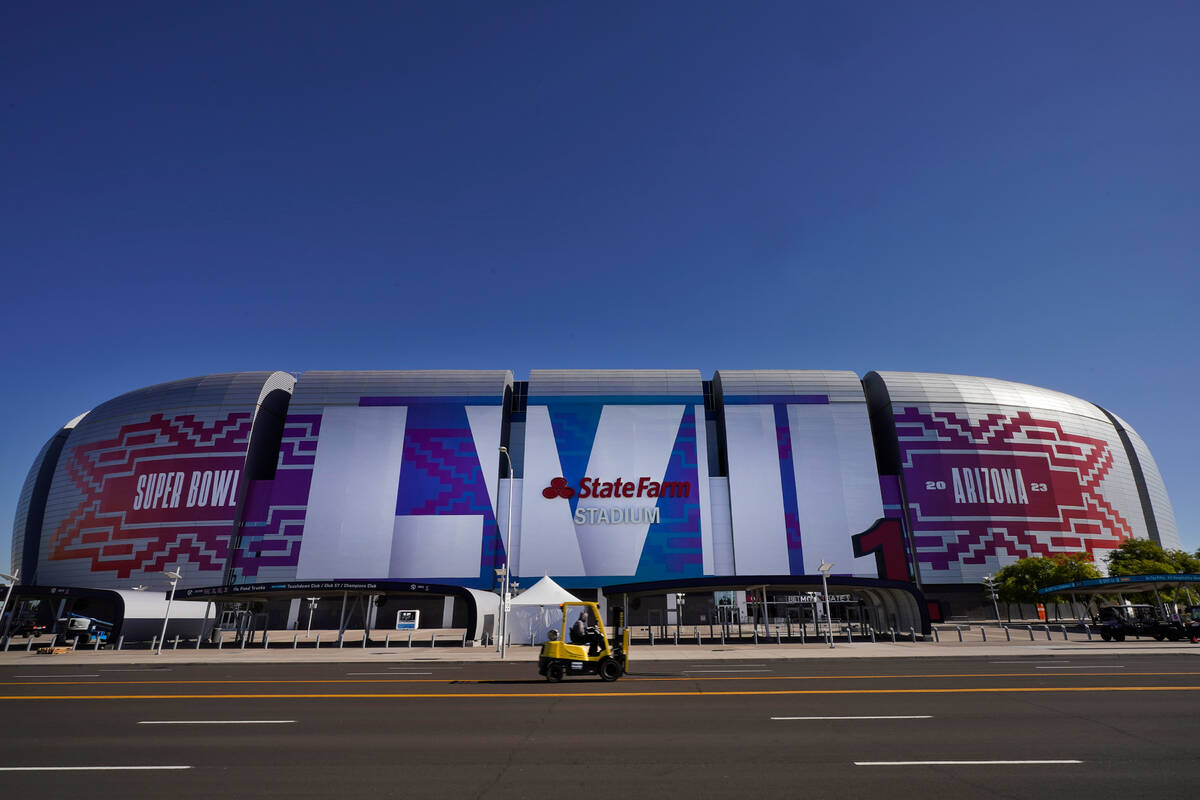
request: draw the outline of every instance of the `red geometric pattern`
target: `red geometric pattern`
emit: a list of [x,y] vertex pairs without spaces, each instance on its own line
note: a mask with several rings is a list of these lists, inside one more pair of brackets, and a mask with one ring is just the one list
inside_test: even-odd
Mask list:
[[[1024,411],[1009,415],[993,413],[975,422],[956,413],[905,407],[895,416],[918,560],[938,570],[954,569],[953,565],[984,564],[988,557],[1026,557],[1085,551],[1094,558],[1094,551],[1112,549],[1133,536],[1132,526],[1104,495],[1101,485],[1114,464],[1112,451],[1105,440],[1065,432],[1057,420],[1039,419]],[[954,478],[966,480],[980,473],[1020,477],[1020,502],[1000,491],[967,501],[955,499]]]
[[168,419],[158,412],[144,422],[124,425],[115,438],[78,446],[70,451],[66,464],[67,473],[84,498],[51,536],[50,560],[90,559],[92,572],[114,572],[118,578],[127,578],[135,571],[160,571],[171,565],[189,564],[201,571],[220,571],[225,567],[236,509],[235,491],[217,507],[188,507],[184,497],[173,507],[134,510],[139,477],[164,473],[182,473],[186,481],[194,471],[235,470],[234,479],[241,476],[251,425],[251,413],[238,411],[209,424],[188,413]]

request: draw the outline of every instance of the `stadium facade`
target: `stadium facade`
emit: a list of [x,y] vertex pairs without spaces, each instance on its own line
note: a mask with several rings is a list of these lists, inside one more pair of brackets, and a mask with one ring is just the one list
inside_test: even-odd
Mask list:
[[736,588],[807,583],[825,560],[848,587],[908,582],[935,598],[977,589],[982,577],[1023,556],[1085,551],[1096,560],[1128,538],[1150,538],[1171,549],[1181,544],[1162,478],[1143,439],[1117,415],[1084,400],[1041,388],[986,378],[921,373],[818,371],[718,371],[708,381],[696,370],[578,371],[533,370],[527,382],[498,371],[265,372],[210,375],[132,391],[78,417],[49,438],[31,468],[17,507],[11,560],[26,584],[119,589],[160,582],[163,569],[183,568],[181,588],[297,585],[306,581],[387,581],[494,591],[511,541],[513,576],[525,586],[546,575],[579,592],[614,586]]

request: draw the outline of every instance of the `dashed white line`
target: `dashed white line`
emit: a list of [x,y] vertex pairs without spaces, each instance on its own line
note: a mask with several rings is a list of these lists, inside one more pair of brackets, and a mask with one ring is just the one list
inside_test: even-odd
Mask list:
[[1036,669],[1114,669],[1125,668],[1125,665],[1080,665],[1076,666],[1037,666]]
[[137,723],[140,724],[289,724],[295,722],[295,720],[144,720]]
[[191,765],[146,765],[142,766],[36,766],[14,767],[0,767],[0,771],[87,771],[136,770],[182,770],[191,769]]
[[346,673],[347,676],[362,676],[385,675],[393,676],[396,675],[431,675],[433,672],[403,672],[391,671],[389,672],[366,672]]
[[772,720],[931,720],[935,716],[931,714],[898,714],[890,716],[878,716],[870,717],[866,716],[850,717],[772,717]]
[[14,675],[15,678],[70,678],[93,677],[100,677],[99,674],[56,674],[54,675]]
[[1066,759],[1056,760],[941,760],[919,761],[858,761],[852,763],[857,766],[945,766],[968,765],[1075,765],[1082,764],[1082,760]]
[[765,669],[709,669],[707,670],[684,670],[682,674],[695,674],[726,673],[755,673],[770,672],[773,670]]

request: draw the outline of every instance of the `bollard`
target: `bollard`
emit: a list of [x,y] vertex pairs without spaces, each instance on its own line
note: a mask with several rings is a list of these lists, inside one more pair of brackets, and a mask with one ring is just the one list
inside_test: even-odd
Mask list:
[[239,650],[245,650],[249,636],[245,633],[242,634]]
[[337,644],[338,648],[343,648],[344,644],[344,632],[339,632],[337,640]]
[[390,633],[389,633],[385,635],[385,649],[389,649],[390,647]]
[[118,652],[122,649],[124,641],[124,633],[118,638],[117,649]]
[[34,638],[31,634],[27,641],[26,651],[29,652],[31,649]]
[[702,642],[700,630],[698,628],[695,630],[696,638],[697,647],[698,646],[702,645]]
[[679,643],[679,631],[677,626],[674,633],[674,643],[677,647]]
[[931,629],[934,637],[935,643],[940,643],[940,639],[939,632],[937,628],[931,625]]
[[269,645],[269,632],[264,630],[263,639],[263,649],[268,649]]
[[93,650],[98,652],[100,644],[100,637],[95,637],[93,644]]
[[321,640],[321,635],[322,634],[318,633],[315,640],[315,644],[314,649],[319,649]]
[[1034,640],[1033,626],[1031,624],[1027,626],[1030,641]]
[[779,628],[777,626],[776,631],[776,641],[777,645],[781,645],[782,644],[781,639],[781,633]]
[[720,637],[722,646],[726,645],[725,632],[725,628],[723,624],[721,628],[721,633]]
[[758,646],[758,638],[757,625],[755,625],[753,631],[753,644]]
[[1045,625],[1044,627],[1047,639],[1047,641],[1051,641],[1052,639],[1051,633],[1050,629],[1048,625]]
[[654,641],[653,628],[651,625],[648,629],[649,645],[653,647],[655,643]]
[[203,636],[202,635],[202,629],[201,633],[197,635],[197,637],[194,649],[198,650],[201,649],[201,644]]
[[1003,627],[1006,637],[1006,641],[1011,642],[1011,634],[1009,626],[1005,625],[1001,627]]
[[3,651],[8,652],[11,641],[11,637],[6,637],[4,640],[4,644]]
[[[466,631],[464,631],[463,636],[461,642],[461,647],[466,648],[467,635]],[[531,634],[531,647],[533,644],[533,637]]]
[[180,639],[180,635],[178,633],[174,640],[172,649],[177,650]]
[[806,644],[806,637],[805,626],[802,625],[800,631],[800,637],[802,645]]
[[217,638],[217,649],[220,650],[223,648],[223,639],[224,641],[223,631],[218,631]]
[[958,640],[961,644],[963,642],[963,638],[962,631],[960,626],[956,625],[955,629],[958,635]]
[[155,651],[157,648],[157,642],[158,638],[156,634],[152,638],[150,649]]
[[[532,648],[535,642],[535,635],[533,631],[530,632],[530,637],[529,644]],[[465,641],[464,642],[464,647],[465,645]],[[465,636],[464,639],[465,640]]]
[[981,626],[980,628],[982,637],[982,641],[985,642],[987,641],[986,631],[985,627]]
[[[895,644],[896,642],[896,632],[894,628],[889,628],[891,636],[892,643]],[[961,638],[961,631],[960,636]]]
[[412,647],[413,637],[414,631],[410,631],[407,644],[410,649]]
[[1092,641],[1092,636],[1090,628],[1090,625],[1086,625],[1088,626],[1085,626],[1085,633],[1086,631],[1088,641]]
[[791,639],[792,635],[790,623],[790,617],[785,621],[786,627],[786,632],[787,638]]
[[[431,648],[436,647],[436,633],[431,633],[431,637],[430,641],[431,643]],[[511,641],[510,637],[509,632],[505,631],[504,640],[506,645],[510,645]]]
[[78,637],[77,637],[72,640],[71,650],[73,653],[76,649],[79,641]]
[[361,646],[363,649],[367,648],[369,639],[368,635],[365,631],[363,637]]
[[1063,625],[1059,627],[1062,633],[1063,633],[1063,637],[1064,641],[1069,641],[1065,625]]
[[298,633],[294,635],[293,644],[293,649],[298,649]]
[[916,640],[914,628],[910,626],[910,639],[914,644]]

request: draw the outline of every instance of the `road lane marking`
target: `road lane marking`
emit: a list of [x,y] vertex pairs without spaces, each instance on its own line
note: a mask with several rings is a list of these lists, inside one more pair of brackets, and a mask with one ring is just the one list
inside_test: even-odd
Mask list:
[[[114,685],[262,685],[389,683],[435,684],[489,684],[493,679],[431,678],[408,678],[365,680],[343,679],[230,679],[213,680],[195,679],[74,681],[48,681],[41,683],[0,681],[0,686],[67,685],[107,686]],[[760,676],[756,675],[704,678],[710,681],[768,681],[862,680],[1020,678],[1034,677],[1035,673],[1021,672],[1017,673],[993,673],[854,675],[780,675]],[[1078,677],[1185,677],[1200,676],[1200,671],[1172,671],[1168,672],[1142,672],[1124,673],[1108,672],[1078,673]],[[631,673],[625,680],[629,682],[674,682],[693,681],[697,678],[669,676],[639,676]]]
[[878,720],[901,719],[931,719],[933,715],[890,715],[888,716],[799,716],[771,717],[770,720],[792,720],[809,721],[832,720]]
[[143,766],[34,766],[12,767],[0,767],[0,771],[95,771],[132,770],[184,770],[193,768],[188,765],[147,765]]
[[100,677],[100,674],[58,674],[56,675],[14,675],[13,678],[71,678],[94,677]]
[[104,673],[115,672],[162,672],[171,671],[171,668],[159,667],[151,667],[149,668],[114,668],[110,669],[100,668],[99,672]]
[[773,670],[765,669],[707,669],[705,670],[683,670],[683,674],[699,674],[722,673],[753,673],[770,672]]
[[1035,669],[1117,669],[1121,669],[1125,668],[1124,665],[1101,666],[1097,665],[1081,665],[1079,666],[1036,666]]
[[424,693],[325,693],[211,694],[78,695],[0,695],[0,701],[57,700],[127,700],[190,699],[207,700],[236,699],[426,699],[521,698],[588,698],[757,696],[924,694],[954,694],[1084,692],[1185,692],[1200,691],[1200,685],[1188,686],[1168,686],[1022,687],[958,688],[757,690],[649,692],[587,691],[571,692],[498,692]]
[[410,674],[417,675],[429,675],[434,674],[431,672],[356,672],[352,673],[345,673],[349,676],[362,676],[385,675]]
[[212,724],[292,724],[296,722],[295,720],[152,720],[150,721],[140,721],[136,724],[159,725],[189,725]]
[[1081,760],[1067,759],[1056,759],[1052,760],[940,760],[918,761],[882,761],[876,762],[861,761],[852,762],[857,766],[944,766],[967,765],[1074,765],[1085,763]]

